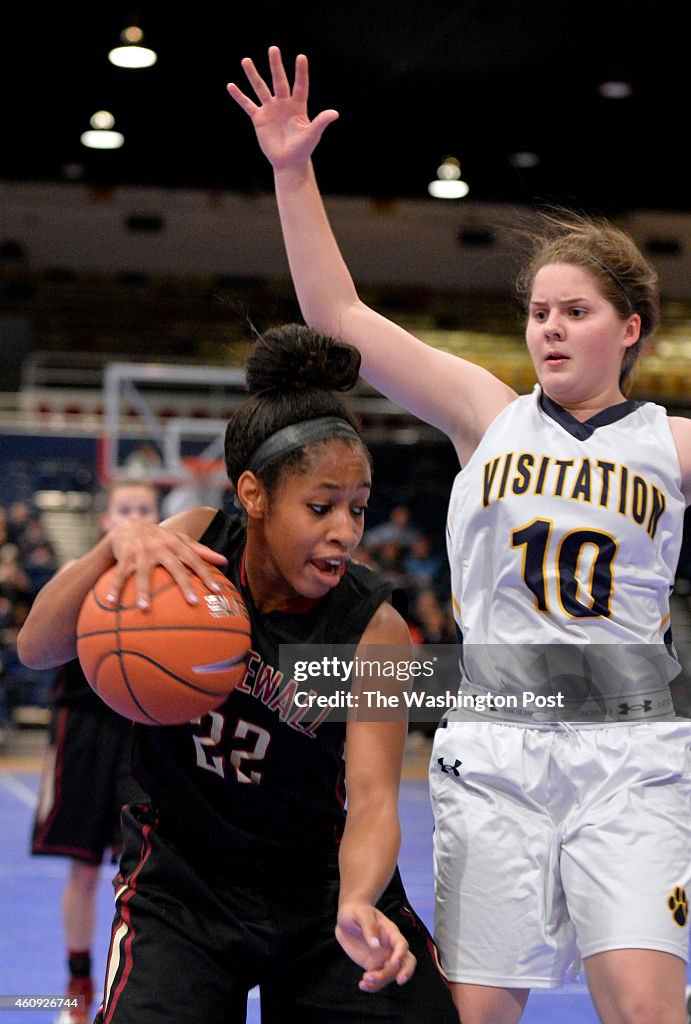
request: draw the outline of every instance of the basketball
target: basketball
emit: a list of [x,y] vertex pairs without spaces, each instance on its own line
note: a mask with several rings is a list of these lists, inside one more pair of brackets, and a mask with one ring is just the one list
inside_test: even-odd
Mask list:
[[82,669],[91,687],[108,706],[130,720],[150,725],[181,725],[219,706],[243,678],[250,641],[249,614],[237,589],[219,570],[209,566],[222,590],[211,593],[198,577],[190,575],[199,604],[189,604],[167,570],[157,565],[152,572],[150,609],[137,608],[135,576],[129,577],[116,605],[106,601],[115,568],[108,570],[97,582],[82,604],[77,626],[77,650]]

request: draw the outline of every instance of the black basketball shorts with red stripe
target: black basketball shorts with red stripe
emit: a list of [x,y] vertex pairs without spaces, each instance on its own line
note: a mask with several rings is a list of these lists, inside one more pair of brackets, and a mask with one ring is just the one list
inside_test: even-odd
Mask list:
[[192,1024],[207,1020],[219,1024],[239,1024],[246,1020],[248,992],[258,985],[260,990],[262,1024],[361,1024],[366,1020],[393,1024],[459,1024],[448,987],[437,966],[436,951],[427,930],[409,906],[398,872],[379,901],[379,908],[399,925],[419,963],[411,981],[400,987],[393,983],[378,993],[362,993],[357,987],[363,971],[346,956],[334,936],[338,893],[337,861],[333,859],[319,874],[301,878],[280,862],[263,873],[235,868],[222,873],[214,869],[207,876],[189,862],[159,829],[150,807],[136,805],[123,811],[124,852],[116,882],[116,910],[108,962],[104,1003],[96,1019],[103,1024]]

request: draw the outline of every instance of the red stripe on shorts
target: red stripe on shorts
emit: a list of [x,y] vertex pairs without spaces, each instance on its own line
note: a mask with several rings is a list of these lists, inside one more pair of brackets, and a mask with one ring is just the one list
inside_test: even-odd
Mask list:
[[132,946],[135,936],[135,932],[131,924],[131,917],[129,904],[136,893],[137,883],[137,878],[150,856],[152,849],[150,838],[151,825],[144,825],[142,831],[142,844],[139,863],[128,879],[122,883],[127,885],[127,892],[119,899],[119,913],[114,922],[112,932],[106,972],[106,983],[110,970],[111,959],[114,951],[115,937],[121,925],[124,925],[126,932],[123,949],[124,953],[124,966],[117,968],[122,971],[112,994],[108,993],[108,1003],[103,1020],[105,1024],[109,1024],[120,997],[123,993],[134,964],[134,959],[132,953]]

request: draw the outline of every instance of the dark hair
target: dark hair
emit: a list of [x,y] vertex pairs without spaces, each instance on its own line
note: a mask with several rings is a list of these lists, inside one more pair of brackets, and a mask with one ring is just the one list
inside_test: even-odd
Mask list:
[[[300,324],[289,324],[271,329],[257,337],[246,363],[247,388],[253,395],[233,413],[227,426],[225,438],[225,458],[229,479],[234,486],[257,448],[268,438],[279,430],[292,424],[328,416],[342,418],[359,433],[359,421],[347,404],[336,392],[351,390],[358,378],[361,357],[357,350]],[[257,474],[269,494],[288,465],[295,468],[308,464],[304,447],[273,460]]]
[[591,217],[558,208],[542,212],[537,227],[520,232],[528,239],[530,247],[527,263],[519,275],[515,286],[524,309],[528,309],[535,276],[542,267],[556,263],[566,263],[586,269],[593,277],[601,294],[609,301],[623,321],[636,312],[641,317],[641,328],[639,340],[625,351],[619,381],[621,388],[627,382],[641,354],[644,343],[653,334],[659,319],[659,297],[657,273],[644,257],[630,236],[603,218]]

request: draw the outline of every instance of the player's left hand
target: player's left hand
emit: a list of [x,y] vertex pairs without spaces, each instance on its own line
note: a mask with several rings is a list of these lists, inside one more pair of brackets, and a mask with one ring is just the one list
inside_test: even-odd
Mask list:
[[377,992],[393,981],[400,985],[408,981],[415,971],[416,959],[409,949],[407,941],[394,923],[371,904],[348,903],[340,905],[335,932],[337,939],[347,955],[365,971],[358,987],[364,992]]

